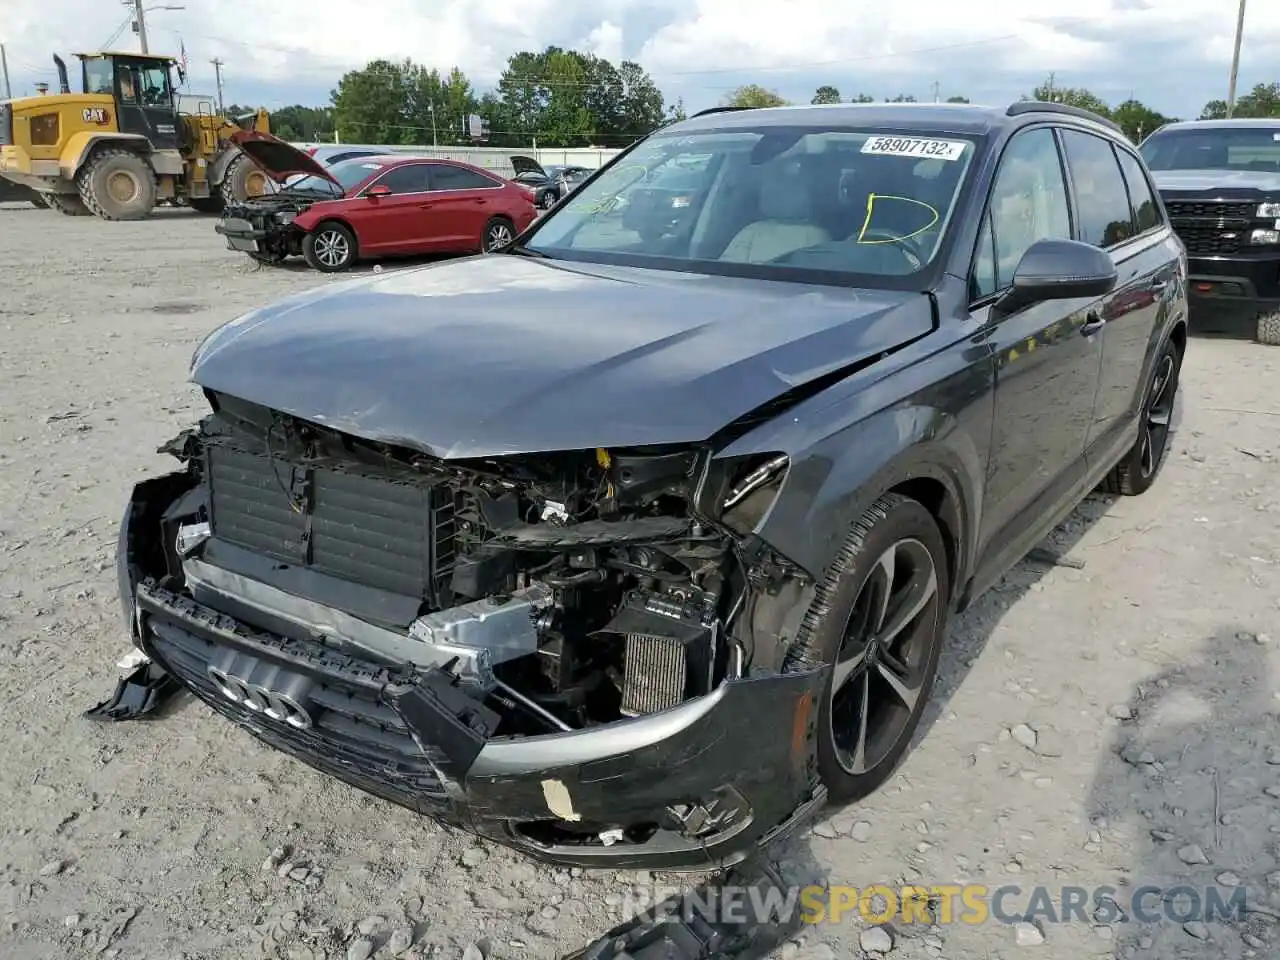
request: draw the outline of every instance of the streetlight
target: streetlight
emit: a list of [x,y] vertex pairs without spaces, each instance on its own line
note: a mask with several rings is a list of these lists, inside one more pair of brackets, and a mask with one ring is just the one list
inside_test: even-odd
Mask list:
[[143,0],[121,0],[127,6],[133,6],[135,12],[134,19],[134,28],[139,37],[141,52],[145,54],[149,53],[149,49],[146,30],[145,13],[163,10],[185,10],[184,6],[167,4],[144,7]]

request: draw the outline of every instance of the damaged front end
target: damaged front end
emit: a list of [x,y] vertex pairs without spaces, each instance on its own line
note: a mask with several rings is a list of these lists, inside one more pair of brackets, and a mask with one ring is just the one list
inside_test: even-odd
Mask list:
[[226,238],[228,249],[246,253],[259,262],[277,264],[291,256],[301,256],[303,232],[294,226],[294,219],[317,201],[318,197],[290,192],[286,189],[280,193],[250,198],[240,203],[230,203],[225,206],[214,231]]
[[164,448],[184,463],[183,471],[139,484],[124,518],[119,557],[121,597],[137,645],[168,675],[267,743],[378,796],[558,863],[676,869],[732,864],[795,825],[825,798],[813,768],[814,734],[824,670],[784,668],[787,645],[811,588],[805,576],[751,534],[773,501],[788,465],[782,455],[718,461],[708,448],[587,451],[450,461],[359,438],[211,391],[212,415]]

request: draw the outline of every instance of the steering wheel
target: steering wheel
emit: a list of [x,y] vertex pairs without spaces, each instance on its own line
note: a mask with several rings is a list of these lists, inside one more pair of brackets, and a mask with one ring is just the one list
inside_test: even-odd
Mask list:
[[919,242],[924,232],[912,236],[902,237],[883,228],[869,228],[861,233],[857,239],[857,243],[891,246],[897,249],[912,263],[913,269],[919,269],[924,263],[926,259],[924,251]]

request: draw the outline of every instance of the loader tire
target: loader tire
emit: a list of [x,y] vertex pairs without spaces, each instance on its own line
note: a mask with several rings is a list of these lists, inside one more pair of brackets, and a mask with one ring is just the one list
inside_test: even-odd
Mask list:
[[41,209],[49,207],[47,203],[40,193],[34,191],[32,195],[29,199],[31,206]]
[[107,147],[95,153],[77,175],[77,185],[81,199],[90,212],[105,220],[120,221],[145,219],[156,206],[157,190],[155,174],[147,159],[127,149]]
[[79,196],[70,194],[51,194],[45,194],[45,202],[48,207],[67,216],[91,216],[91,211],[84,205]]
[[224,172],[220,187],[223,204],[235,204],[242,203],[252,197],[264,195],[270,191],[270,182],[265,173],[246,155],[242,154],[230,161]]

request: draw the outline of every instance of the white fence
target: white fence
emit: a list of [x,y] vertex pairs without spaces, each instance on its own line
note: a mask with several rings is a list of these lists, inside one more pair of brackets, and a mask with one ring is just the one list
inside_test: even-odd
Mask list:
[[441,147],[410,145],[339,144],[294,143],[303,149],[315,146],[334,147],[375,147],[388,153],[401,153],[461,161],[486,169],[508,178],[515,174],[510,160],[512,156],[530,156],[545,166],[553,164],[574,165],[597,169],[622,151],[617,149],[595,148],[554,148],[522,149],[483,147]]

